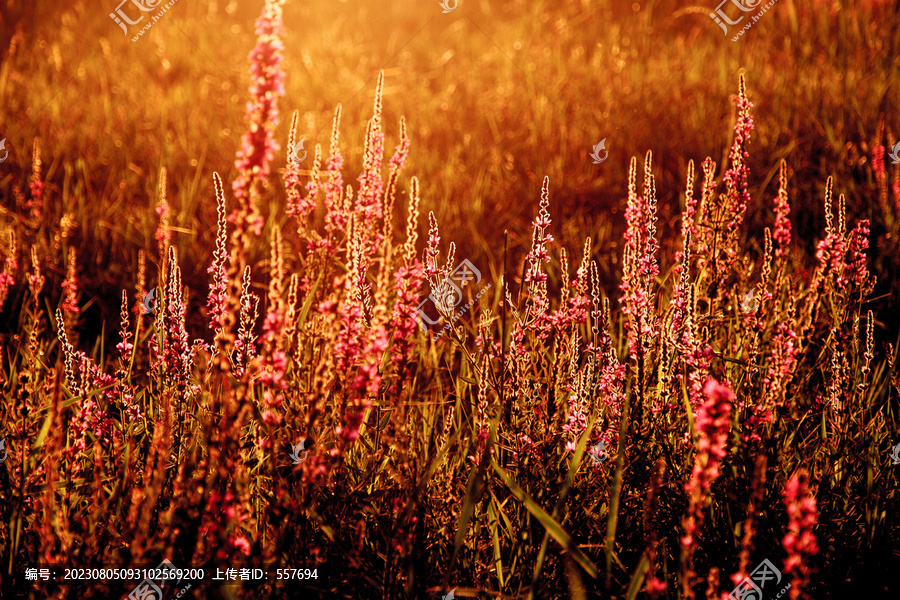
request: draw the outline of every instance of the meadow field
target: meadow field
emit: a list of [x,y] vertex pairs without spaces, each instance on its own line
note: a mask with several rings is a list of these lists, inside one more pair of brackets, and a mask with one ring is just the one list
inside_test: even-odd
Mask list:
[[615,3],[610,0],[206,0],[0,1],[0,597],[128,600],[308,598],[749,600],[900,597],[900,312],[900,0],[668,0]]

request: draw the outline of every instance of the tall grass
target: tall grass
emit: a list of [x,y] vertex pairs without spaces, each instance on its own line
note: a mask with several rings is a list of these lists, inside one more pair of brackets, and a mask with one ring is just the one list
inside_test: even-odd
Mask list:
[[[134,585],[116,581],[68,584],[23,581],[25,567],[156,566],[166,557],[177,566],[317,567],[318,579],[218,587],[208,580],[191,587],[196,597],[439,597],[455,587],[458,597],[551,598],[720,598],[766,558],[781,571],[791,597],[889,596],[897,587],[885,574],[898,565],[897,474],[889,456],[897,437],[897,340],[878,312],[876,275],[891,277],[885,250],[898,240],[898,195],[883,148],[891,143],[890,122],[878,126],[867,170],[878,197],[861,211],[847,199],[865,186],[840,176],[817,178],[793,163],[791,153],[756,152],[752,143],[759,131],[753,79],[736,78],[735,117],[726,143],[703,142],[719,160],[686,160],[676,187],[666,151],[642,151],[605,184],[619,185],[617,210],[584,224],[558,223],[557,195],[572,189],[559,162],[532,189],[533,203],[514,202],[509,180],[493,191],[501,204],[532,215],[530,245],[524,230],[507,229],[499,244],[448,234],[448,212],[428,207],[444,185],[453,190],[453,172],[411,167],[430,139],[415,110],[391,108],[390,76],[380,71],[367,87],[375,98],[364,127],[358,103],[338,104],[303,164],[282,160],[304,132],[300,113],[283,123],[282,5],[269,0],[258,22],[245,127],[233,171],[165,160],[152,169],[125,150],[109,164],[90,152],[70,161],[60,140],[34,139],[28,159],[15,155],[20,173],[3,179],[1,310],[10,330],[0,338],[0,427],[9,457],[0,468],[0,590],[32,597],[123,597]],[[188,155],[216,154],[202,127],[188,120],[177,142]],[[796,189],[814,190],[825,227],[811,237]],[[466,258],[483,274],[454,296],[446,284]],[[77,110],[104,115],[133,132],[141,117],[84,102]],[[442,322],[424,333],[416,321],[419,305],[430,291]],[[567,3],[556,27],[565,41],[568,17],[586,26],[596,17]],[[91,330],[85,316],[98,303],[116,303],[118,314]],[[174,113],[190,114],[186,83],[165,97]],[[701,100],[727,115],[725,94],[706,93]],[[126,200],[132,185],[145,188],[146,207]],[[189,67],[163,47],[165,71]],[[59,126],[65,112],[51,100],[45,118]],[[308,453],[298,465],[289,456],[301,439]],[[525,8],[515,2],[505,5],[504,19]],[[663,5],[638,16],[653,24]],[[647,33],[634,44],[652,49],[655,39]],[[808,16],[787,0],[787,15]],[[105,61],[120,60],[100,42]],[[574,238],[584,226],[600,231]],[[499,137],[489,147],[503,155]]]

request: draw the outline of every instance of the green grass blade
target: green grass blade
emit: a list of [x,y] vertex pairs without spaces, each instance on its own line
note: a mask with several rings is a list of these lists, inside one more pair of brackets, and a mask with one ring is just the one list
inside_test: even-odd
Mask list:
[[562,547],[566,549],[585,571],[595,579],[599,577],[599,573],[596,567],[588,557],[576,546],[571,537],[556,520],[541,507],[513,481],[509,474],[492,458],[491,466],[511,492],[544,527],[547,531]]
[[320,274],[316,281],[309,291],[302,307],[298,320],[297,327],[299,331],[303,326],[304,325],[318,286],[322,280],[323,274]]

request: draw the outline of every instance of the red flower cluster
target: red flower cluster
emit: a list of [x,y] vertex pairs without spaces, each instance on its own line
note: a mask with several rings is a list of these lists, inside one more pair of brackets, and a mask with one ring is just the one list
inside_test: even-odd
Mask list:
[[819,552],[816,538],[811,529],[817,525],[817,509],[815,497],[808,489],[808,475],[805,469],[801,469],[790,478],[784,489],[783,495],[789,518],[788,532],[783,539],[782,543],[788,555],[784,565],[784,572],[793,574],[790,596],[791,600],[799,598],[804,587],[808,586],[810,569],[808,559]]
[[682,582],[684,595],[689,598],[694,598],[689,584],[694,574],[692,567],[692,554],[697,545],[696,536],[704,520],[703,510],[710,495],[711,484],[720,476],[719,463],[726,456],[725,448],[731,423],[730,414],[735,397],[730,387],[710,378],[702,389],[707,399],[697,412],[695,419],[695,425],[698,433],[697,452],[691,479],[684,487],[689,499],[688,515],[683,520],[685,535],[681,538],[683,563],[686,572]]

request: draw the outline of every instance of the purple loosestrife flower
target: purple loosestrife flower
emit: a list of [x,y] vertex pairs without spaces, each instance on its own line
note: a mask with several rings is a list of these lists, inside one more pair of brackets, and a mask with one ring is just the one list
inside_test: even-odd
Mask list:
[[281,405],[284,398],[281,392],[288,387],[284,379],[287,366],[287,359],[285,351],[287,326],[286,317],[289,308],[284,300],[284,278],[285,274],[280,230],[277,226],[272,229],[272,235],[270,261],[271,278],[267,298],[268,312],[263,322],[263,333],[260,339],[262,345],[258,361],[261,371],[259,379],[261,384],[269,387],[264,391],[265,411],[262,418],[268,423],[277,424],[281,423],[281,416],[273,410]]
[[845,249],[845,242],[844,237],[833,231],[827,233],[825,239],[821,240],[817,245],[816,257],[823,272],[827,272],[838,273],[843,265],[842,259]]
[[15,274],[18,269],[18,264],[16,256],[17,252],[17,240],[15,231],[10,229],[10,241],[6,257],[4,263],[4,268],[0,275],[0,312],[2,312],[2,308],[8,295],[9,288],[15,283]]
[[687,311],[688,288],[690,284],[690,276],[692,240],[697,237],[695,220],[697,209],[697,201],[693,189],[695,176],[694,163],[692,159],[688,165],[687,181],[685,195],[685,209],[682,214],[681,228],[682,232],[682,250],[676,253],[676,264],[673,271],[674,276],[678,278],[671,302],[674,313],[670,331],[675,332],[680,331],[684,323],[684,317]]
[[808,488],[808,475],[805,469],[800,469],[787,483],[783,491],[784,503],[787,508],[789,519],[788,532],[783,539],[782,543],[788,555],[784,565],[784,573],[792,573],[792,583],[789,595],[791,600],[795,600],[801,596],[804,588],[808,586],[810,570],[808,559],[819,552],[816,536],[811,532],[817,523],[818,516],[815,496]]
[[[285,169],[284,180],[287,194],[286,211],[288,215],[296,216],[301,225],[301,230],[305,227],[305,222],[316,206],[316,198],[319,185],[319,172],[321,157],[321,147],[316,144],[314,163],[310,180],[306,186],[306,196],[303,198],[300,174],[301,169],[300,162],[291,156]],[[292,117],[288,143],[288,149],[292,154],[296,144],[298,111],[294,111]]]
[[159,251],[160,263],[161,265],[165,258],[167,250],[171,240],[171,233],[169,223],[170,208],[167,199],[167,172],[165,167],[160,168],[158,200],[155,211],[159,218],[155,238],[157,241]]
[[651,173],[652,154],[648,151],[645,160],[643,195],[639,196],[636,191],[636,178],[637,160],[632,158],[629,171],[629,194],[626,212],[627,228],[625,238],[623,265],[623,280],[620,288],[623,293],[623,312],[630,317],[626,322],[630,354],[635,357],[645,357],[651,338],[658,336],[659,326],[652,299],[654,279],[659,272],[656,256],[658,245],[656,237],[656,203],[655,180]]
[[352,383],[352,389],[361,394],[376,395],[382,378],[379,372],[379,367],[382,361],[382,355],[388,346],[387,331],[383,326],[368,332],[366,345],[361,355],[362,365]]
[[67,274],[67,278],[62,282],[63,294],[62,310],[66,318],[67,325],[71,326],[71,321],[74,321],[75,316],[81,312],[78,303],[77,263],[76,261],[75,248],[71,247],[68,249]]
[[844,288],[851,282],[861,286],[865,285],[869,275],[866,265],[866,251],[869,247],[870,223],[868,219],[861,220],[849,234],[845,234],[846,222],[846,211],[844,195],[839,195],[838,227],[834,228],[832,209],[832,193],[833,179],[829,177],[826,184],[826,197],[825,202],[826,214],[826,237],[817,244],[818,272],[833,279],[837,288]]
[[30,216],[33,221],[40,221],[42,214],[41,210],[43,206],[43,192],[44,184],[41,177],[41,167],[40,138],[36,137],[33,144],[33,150],[32,173],[30,179],[29,185],[31,193],[31,197],[25,205],[31,212]]
[[390,324],[394,331],[394,342],[391,349],[393,363],[399,363],[405,360],[412,343],[415,331],[418,326],[416,319],[418,310],[419,298],[424,275],[417,259],[413,258],[411,265],[404,264],[394,275],[394,286],[397,296],[392,317]]
[[[142,417],[139,407],[133,400],[133,393],[129,386],[118,385],[115,377],[102,372],[101,368],[81,351],[72,353],[73,375],[80,383],[70,391],[77,396],[83,396],[79,402],[77,412],[71,422],[75,432],[74,444],[65,450],[66,456],[71,457],[86,449],[89,431],[101,443],[107,445],[111,443],[114,437],[120,436],[120,429],[114,426],[112,412],[108,412],[99,402],[102,397],[109,406],[121,405],[130,422]],[[75,473],[80,473],[80,463],[76,463]]]
[[343,417],[342,425],[336,427],[336,432],[346,444],[354,442],[360,437],[359,432],[365,411],[372,406],[371,396],[377,394],[381,384],[381,376],[379,372],[382,356],[388,345],[387,335],[385,327],[381,326],[366,335],[366,343],[359,355],[359,366],[351,384],[351,391]]
[[551,225],[551,221],[548,209],[549,203],[549,177],[545,176],[543,181],[539,212],[533,224],[532,248],[527,258],[529,266],[525,276],[525,284],[529,286],[529,294],[534,295],[539,284],[547,282],[547,275],[542,271],[541,264],[551,261],[547,253],[546,244],[553,241],[552,236],[546,233],[546,229]]
[[746,94],[745,80],[743,74],[740,77],[740,88],[737,105],[738,117],[734,127],[734,138],[729,157],[729,168],[725,173],[723,179],[725,191],[721,199],[722,212],[718,215],[718,222],[724,226],[724,240],[725,262],[717,262],[719,281],[724,278],[736,259],[738,251],[738,230],[742,223],[750,197],[748,190],[749,169],[746,163],[749,155],[746,149],[750,139],[750,132],[754,129],[753,118],[750,110],[753,106]]
[[847,253],[844,263],[844,272],[847,276],[843,281],[839,281],[838,285],[851,281],[860,286],[861,286],[868,280],[869,276],[866,264],[866,251],[869,247],[870,224],[868,219],[864,219],[858,223],[856,227],[850,232]]
[[388,179],[385,189],[383,207],[382,213],[384,217],[383,230],[383,237],[390,241],[392,232],[394,200],[396,195],[396,189],[400,171],[404,168],[409,152],[411,142],[407,135],[406,128],[405,119],[401,116],[399,123],[400,133],[400,142],[395,148],[389,164]]
[[590,238],[586,238],[584,247],[582,264],[577,270],[575,280],[569,282],[567,254],[565,248],[560,248],[563,280],[561,288],[562,295],[559,308],[551,318],[551,327],[563,332],[571,333],[573,325],[583,325],[587,322],[591,301],[588,291],[588,284],[587,280],[588,272],[587,264],[590,254]]
[[258,314],[259,297],[249,291],[251,279],[250,274],[250,267],[246,266],[243,273],[240,300],[240,326],[237,338],[234,345],[238,365],[234,372],[241,377],[256,355],[256,351],[253,336],[253,330]]
[[226,249],[227,224],[225,217],[225,199],[222,181],[218,174],[214,172],[214,179],[217,203],[217,225],[216,248],[213,254],[213,262],[207,270],[212,276],[209,286],[209,292],[207,306],[209,310],[210,328],[215,334],[216,339],[223,334],[223,317],[227,308],[227,301],[228,275],[226,265],[228,257]]
[[432,283],[432,287],[434,287],[434,281],[432,278],[438,274],[439,270],[437,263],[437,258],[439,254],[439,244],[441,239],[439,235],[438,225],[433,212],[429,210],[429,235],[425,251],[425,265],[424,270],[425,274]]
[[791,223],[789,218],[790,208],[786,186],[787,173],[787,168],[786,161],[782,160],[780,167],[780,183],[778,195],[775,199],[775,217],[774,230],[772,236],[773,240],[777,243],[775,250],[775,257],[778,258],[786,254],[789,250],[791,239]]
[[730,416],[734,395],[730,387],[710,378],[705,383],[703,391],[707,399],[695,415],[695,424],[698,435],[695,460],[691,478],[684,488],[689,500],[689,506],[687,514],[683,520],[685,535],[681,538],[683,574],[683,597],[693,598],[694,594],[691,588],[691,581],[694,576],[692,559],[693,553],[697,546],[697,536],[704,520],[703,510],[711,495],[711,487],[720,474],[719,465],[726,454],[725,449],[731,424]]
[[612,355],[607,357],[601,370],[598,386],[598,397],[602,399],[605,404],[609,421],[609,425],[601,436],[610,448],[618,445],[622,408],[624,404],[624,384],[626,372],[626,365],[620,364],[614,356],[615,352],[613,349]]
[[547,252],[547,244],[553,242],[554,238],[546,232],[551,223],[548,207],[549,203],[549,177],[545,176],[543,180],[539,212],[533,223],[532,247],[526,259],[528,265],[523,284],[527,288],[526,307],[526,319],[529,323],[529,327],[538,332],[538,337],[544,340],[549,337],[551,322],[546,312],[549,307],[549,301],[547,297],[547,275],[543,270],[543,263],[547,263],[551,260]]
[[[384,189],[381,174],[384,150],[384,134],[381,129],[381,112],[384,74],[382,70],[379,74],[375,97],[374,114],[367,127],[363,161],[363,170],[358,179],[360,185],[357,197],[356,211],[358,216],[357,225],[361,227],[362,247],[366,257],[375,252],[380,242],[381,233],[375,233],[375,222],[383,216],[382,196]],[[363,265],[364,272],[367,265]]]
[[281,38],[283,32],[282,13],[284,0],[267,0],[256,23],[257,45],[249,55],[251,84],[250,91],[252,99],[247,105],[247,117],[249,129],[242,138],[242,145],[235,162],[239,175],[232,185],[235,196],[240,202],[248,199],[251,185],[255,179],[265,181],[270,171],[270,164],[280,147],[274,137],[274,129],[278,123],[278,97],[284,95],[284,74],[281,67],[283,46]]
[[327,249],[329,253],[334,253],[336,249],[336,239],[340,232],[345,231],[348,217],[343,208],[343,184],[342,173],[344,162],[339,146],[339,129],[342,110],[341,104],[335,108],[330,144],[329,155],[326,161],[325,181],[322,185],[324,196],[324,203],[326,211],[325,222],[326,237],[318,244]]
[[786,323],[782,322],[776,325],[776,333],[771,340],[772,350],[768,360],[769,368],[766,375],[763,379],[763,384],[769,394],[776,398],[784,395],[786,386],[792,375],[797,352],[797,335]]
[[115,346],[121,355],[122,364],[126,365],[130,362],[134,347],[130,340],[129,330],[128,303],[127,292],[123,290],[120,317],[121,326],[120,333],[121,341]]
[[152,369],[162,366],[165,384],[169,387],[174,387],[180,392],[184,392],[188,387],[188,380],[193,359],[188,337],[185,327],[185,310],[182,292],[181,274],[174,247],[170,246],[168,250],[167,264],[168,272],[165,284],[164,299],[164,307],[161,302],[158,310],[162,310],[162,317],[156,321],[162,324],[162,345],[160,349],[156,336],[151,337],[151,355],[154,359]]
[[340,311],[340,330],[335,347],[335,354],[339,372],[347,372],[358,360],[362,352],[364,333],[362,305],[358,298],[355,287],[351,285],[349,280],[345,280],[346,292]]
[[[419,190],[418,178],[413,177],[410,183],[409,204],[407,222],[407,239],[403,247],[403,262],[395,273],[393,286],[397,296],[391,318],[390,325],[394,332],[391,348],[391,362],[396,365],[402,365],[403,370],[400,374],[400,379],[405,381],[407,373],[406,363],[417,325],[419,300],[424,274],[419,262],[415,257],[416,249],[418,218]],[[404,141],[398,146],[394,156],[397,171],[401,168],[408,148],[408,139],[403,135]],[[391,175],[392,182],[395,174],[395,164],[392,158]]]

